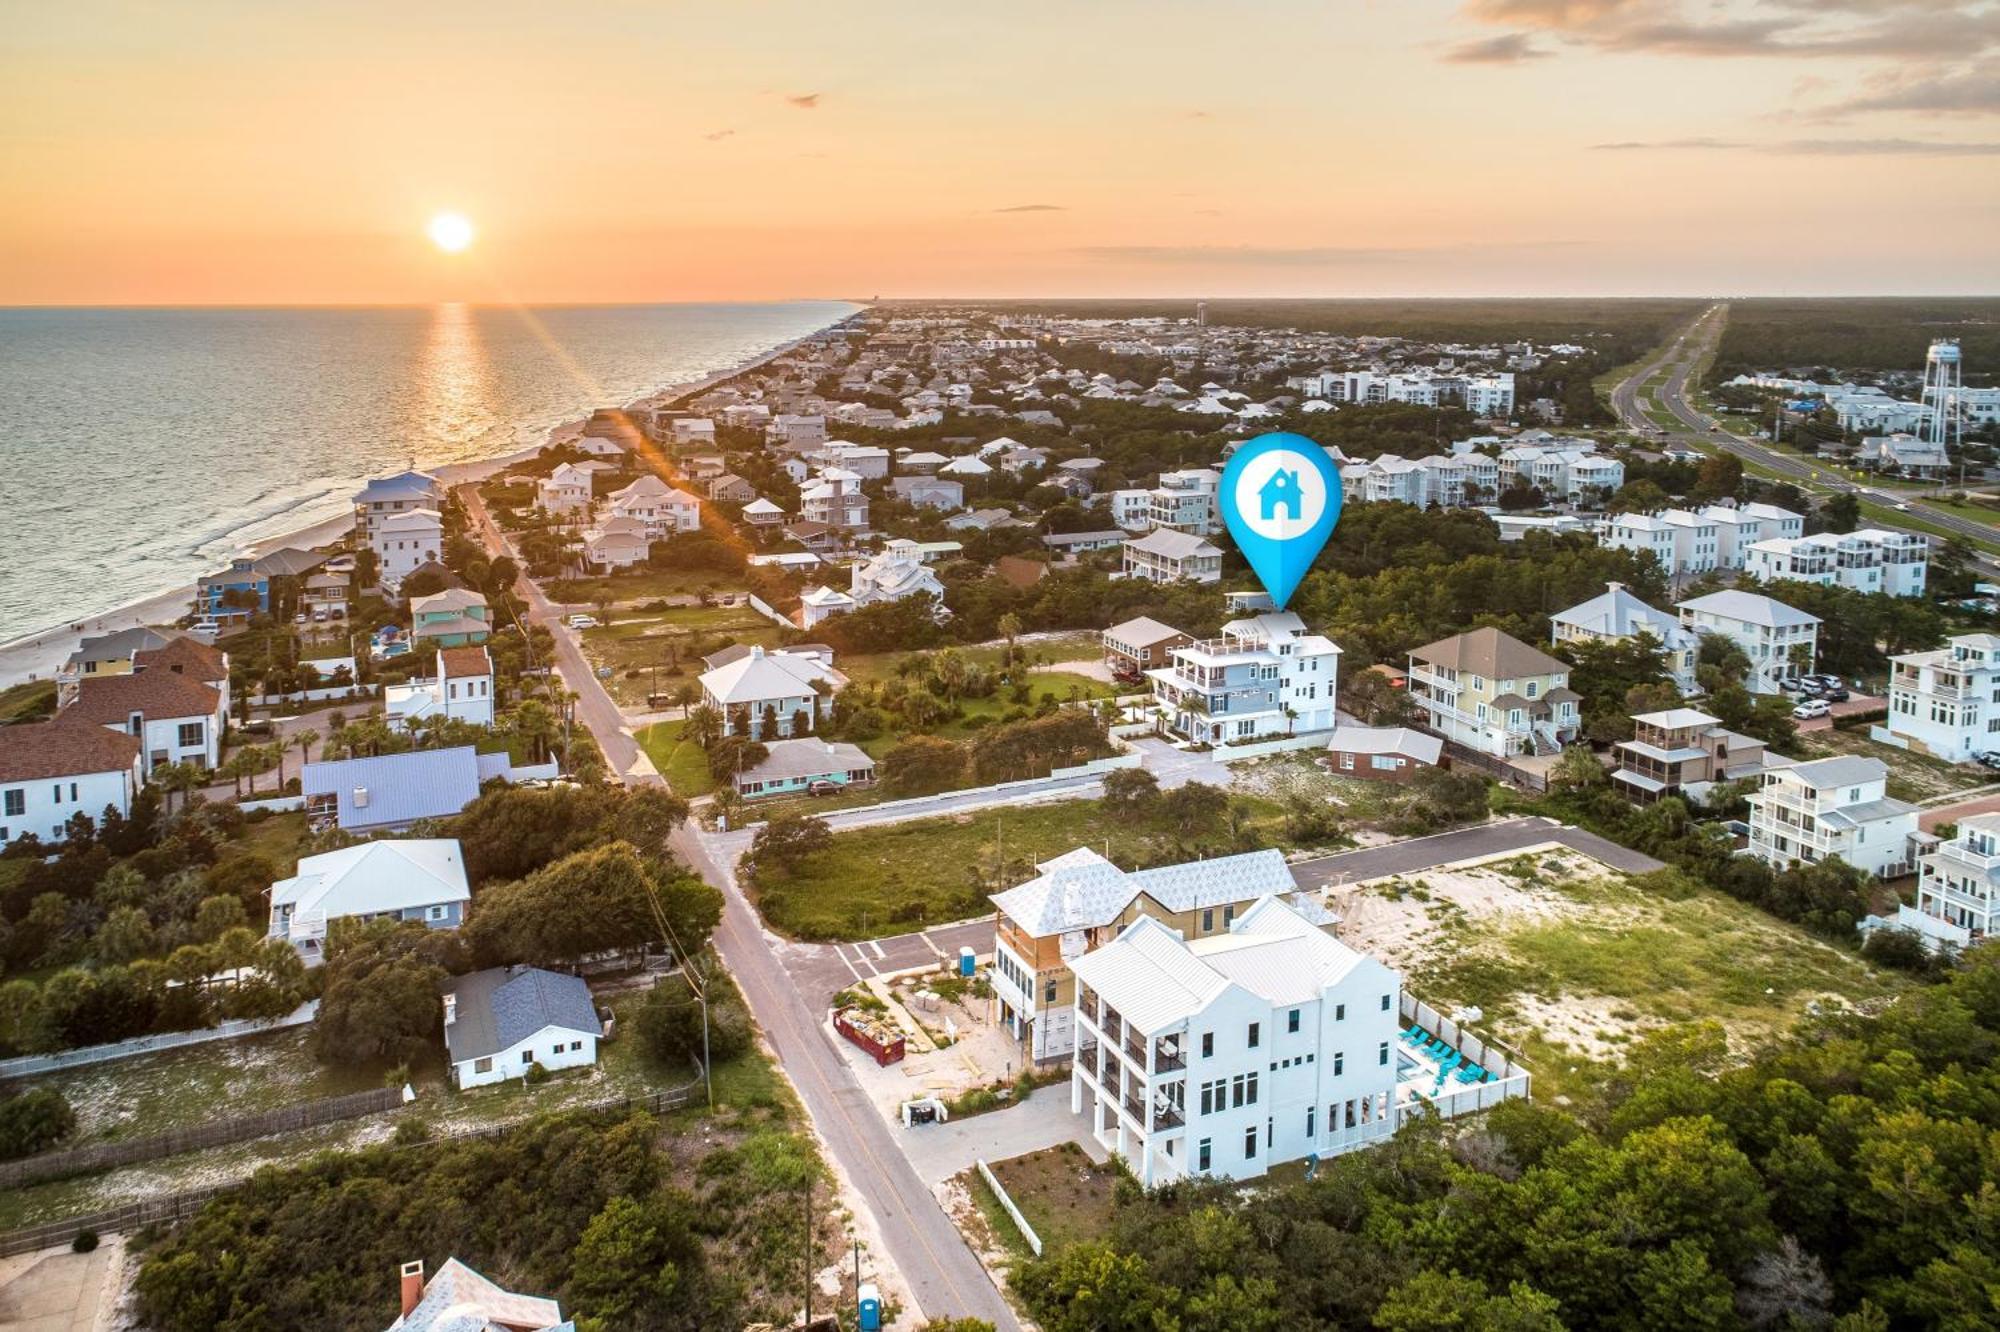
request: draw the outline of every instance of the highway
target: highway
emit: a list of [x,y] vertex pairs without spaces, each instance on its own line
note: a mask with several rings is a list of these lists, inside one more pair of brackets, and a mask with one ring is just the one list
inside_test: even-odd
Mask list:
[[[1851,480],[1826,465],[1792,452],[1723,430],[1714,430],[1716,419],[1696,409],[1688,399],[1689,380],[1720,337],[1728,316],[1726,302],[1710,306],[1668,344],[1612,389],[1613,408],[1626,426],[1644,431],[1657,425],[1645,415],[1641,400],[1648,397],[1686,429],[1684,434],[1671,437],[1686,446],[1721,446],[1741,458],[1782,475],[1813,491],[1849,492],[1887,507],[1907,505],[1907,512],[1935,528],[1961,536],[1991,541],[2000,536],[2000,529],[1933,506],[1911,494],[1884,489],[1877,490]],[[1644,391],[1641,386],[1664,368],[1670,373],[1656,390]],[[1868,520],[1876,526],[1896,526],[1892,522]]]
[[[683,825],[669,842],[693,871],[724,893],[724,916],[714,936],[715,947],[804,1106],[823,1145],[867,1205],[893,1265],[923,1313],[930,1318],[977,1317],[992,1323],[999,1332],[1019,1332],[1022,1326],[931,1191],[923,1183],[784,968],[729,865],[716,863],[692,828]],[[627,785],[660,786],[665,781],[629,732],[620,711],[561,622],[557,609],[524,574],[514,589],[530,621],[549,625],[556,644],[556,666],[576,699],[576,714],[603,750],[609,770]],[[473,486],[458,490],[472,523],[490,554],[514,556]]]

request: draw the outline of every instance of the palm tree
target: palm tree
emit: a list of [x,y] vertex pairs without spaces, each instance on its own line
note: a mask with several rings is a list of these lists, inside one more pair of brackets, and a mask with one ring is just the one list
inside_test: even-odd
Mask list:
[[1287,722],[1287,732],[1288,736],[1295,734],[1295,722],[1298,715],[1296,710],[1287,702],[1281,706],[1281,711]]
[[548,754],[558,730],[556,719],[547,707],[539,699],[527,699],[517,706],[510,719],[509,728],[512,734],[526,746],[533,761],[542,761]]
[[715,708],[706,704],[692,708],[687,712],[682,731],[683,738],[692,741],[705,750],[712,746],[722,733],[722,718]]
[[310,762],[310,748],[321,739],[319,731],[308,728],[294,734],[291,738],[291,744],[299,749],[302,767]]
[[1015,654],[1016,640],[1022,629],[1022,624],[1018,616],[1011,611],[1000,616],[997,625],[998,630],[1005,640],[1006,646],[1005,664],[1010,667],[1013,663]]

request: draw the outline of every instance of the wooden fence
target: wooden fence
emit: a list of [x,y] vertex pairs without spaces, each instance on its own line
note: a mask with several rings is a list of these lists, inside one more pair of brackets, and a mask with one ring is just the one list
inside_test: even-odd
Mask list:
[[[128,1231],[154,1224],[168,1224],[189,1218],[208,1202],[239,1189],[244,1181],[234,1182],[152,1198],[97,1212],[0,1233],[0,1258],[70,1243],[78,1233],[87,1230],[101,1235]],[[561,1113],[603,1113],[643,1109],[652,1114],[683,1107],[693,1101],[703,1081],[698,1077],[684,1085],[641,1096],[618,1098],[567,1108]],[[400,1144],[400,1149],[426,1149],[439,1142],[502,1136],[530,1122],[530,1117],[493,1125],[463,1127],[441,1132],[414,1143]],[[400,1091],[385,1089],[391,1097],[400,1102]]]
[[226,1119],[146,1137],[90,1144],[66,1150],[48,1152],[0,1164],[0,1189],[16,1188],[50,1180],[99,1171],[288,1132],[294,1132],[392,1109],[402,1103],[401,1089],[387,1087],[306,1102],[255,1115]]

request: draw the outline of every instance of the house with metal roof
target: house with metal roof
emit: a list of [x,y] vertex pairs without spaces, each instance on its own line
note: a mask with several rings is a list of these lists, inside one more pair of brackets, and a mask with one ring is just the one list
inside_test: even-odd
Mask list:
[[461,925],[471,898],[459,843],[452,839],[376,840],[301,859],[293,876],[272,885],[268,935],[288,940],[310,965],[322,961],[329,924],[335,919],[390,919],[419,922],[432,929],[453,929]]
[[748,655],[706,672],[699,679],[705,705],[714,708],[723,719],[724,735],[744,733],[755,739],[786,738],[815,730],[816,718],[830,709],[833,686],[839,682],[830,669],[811,657],[768,651],[754,645]]
[[[1297,887],[1280,851],[1268,850],[1128,872],[1086,846],[1039,864],[1034,878],[990,897],[996,908],[996,956],[993,981],[1003,1020],[1036,1061],[1066,1057],[1073,1049],[1071,965],[1076,958],[1104,944],[1139,916],[1155,916],[1192,938],[1223,931],[1249,905],[1271,895],[1296,893]],[[1330,924],[1331,919],[1314,904],[1301,903],[1301,909]]]
[[1730,640],[1744,651],[1752,665],[1744,686],[1754,694],[1780,694],[1782,681],[1813,673],[1819,618],[1761,594],[1729,589],[1676,603],[1682,626],[1697,634],[1715,634]]
[[1764,774],[1762,788],[1748,797],[1750,834],[1747,852],[1779,870],[1793,863],[1813,863],[1836,857],[1857,868],[1885,879],[1911,873],[1922,846],[1916,805],[1886,796],[1887,764],[1873,757],[1839,755],[1771,770]]
[[348,832],[398,831],[422,819],[454,816],[479,795],[479,761],[473,745],[416,751],[306,763],[300,783],[309,822],[316,828],[335,825]]
[[557,1300],[509,1292],[455,1258],[448,1258],[435,1275],[426,1282],[422,1260],[404,1263],[399,1272],[401,1313],[386,1332],[575,1332],[575,1323],[563,1319]]
[[594,1064],[605,1026],[583,978],[524,965],[489,969],[447,979],[441,986],[444,1009],[444,1033],[453,1084],[462,1089],[526,1076],[536,1063],[552,1071]]
[[1700,692],[1695,676],[1699,645],[1698,635],[1681,625],[1673,615],[1654,608],[1627,590],[1622,583],[1610,582],[1603,594],[1551,615],[1552,642],[1558,644],[1591,641],[1625,641],[1646,633],[1658,642],[1661,662],[1683,697]]
[[1257,901],[1220,932],[1194,938],[1149,915],[1135,919],[1104,946],[1074,960],[1072,1113],[1086,1115],[1086,1130],[1150,1187],[1189,1177],[1253,1178],[1284,1162],[1337,1154],[1386,1139],[1396,1130],[1401,978],[1390,967],[1341,943],[1284,897]]
[[1410,781],[1421,770],[1439,766],[1443,742],[1438,736],[1405,727],[1374,727],[1355,724],[1336,724],[1328,738],[1326,767],[1337,775],[1364,780]]

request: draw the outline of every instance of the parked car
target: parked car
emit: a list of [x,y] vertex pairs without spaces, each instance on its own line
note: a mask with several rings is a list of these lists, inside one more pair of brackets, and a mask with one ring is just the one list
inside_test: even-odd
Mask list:
[[1836,683],[1829,687],[1825,688],[1821,696],[1831,702],[1844,702],[1849,700],[1851,696],[1849,690],[1842,685]]
[[841,789],[840,784],[827,779],[816,779],[809,783],[807,789],[808,795],[816,797],[837,794]]
[[2000,771],[2000,751],[1987,751],[1976,756],[1976,762],[1992,770]]
[[1832,709],[1825,700],[1814,698],[1801,703],[1794,708],[1792,714],[1795,720],[1806,720],[1828,716]]
[[1804,684],[1801,680],[1794,678],[1783,678],[1778,681],[1778,686],[1781,691],[1791,693],[1798,693],[1804,688]]
[[569,617],[566,623],[572,630],[582,630],[597,627],[598,623],[593,616],[585,614],[574,614]]

